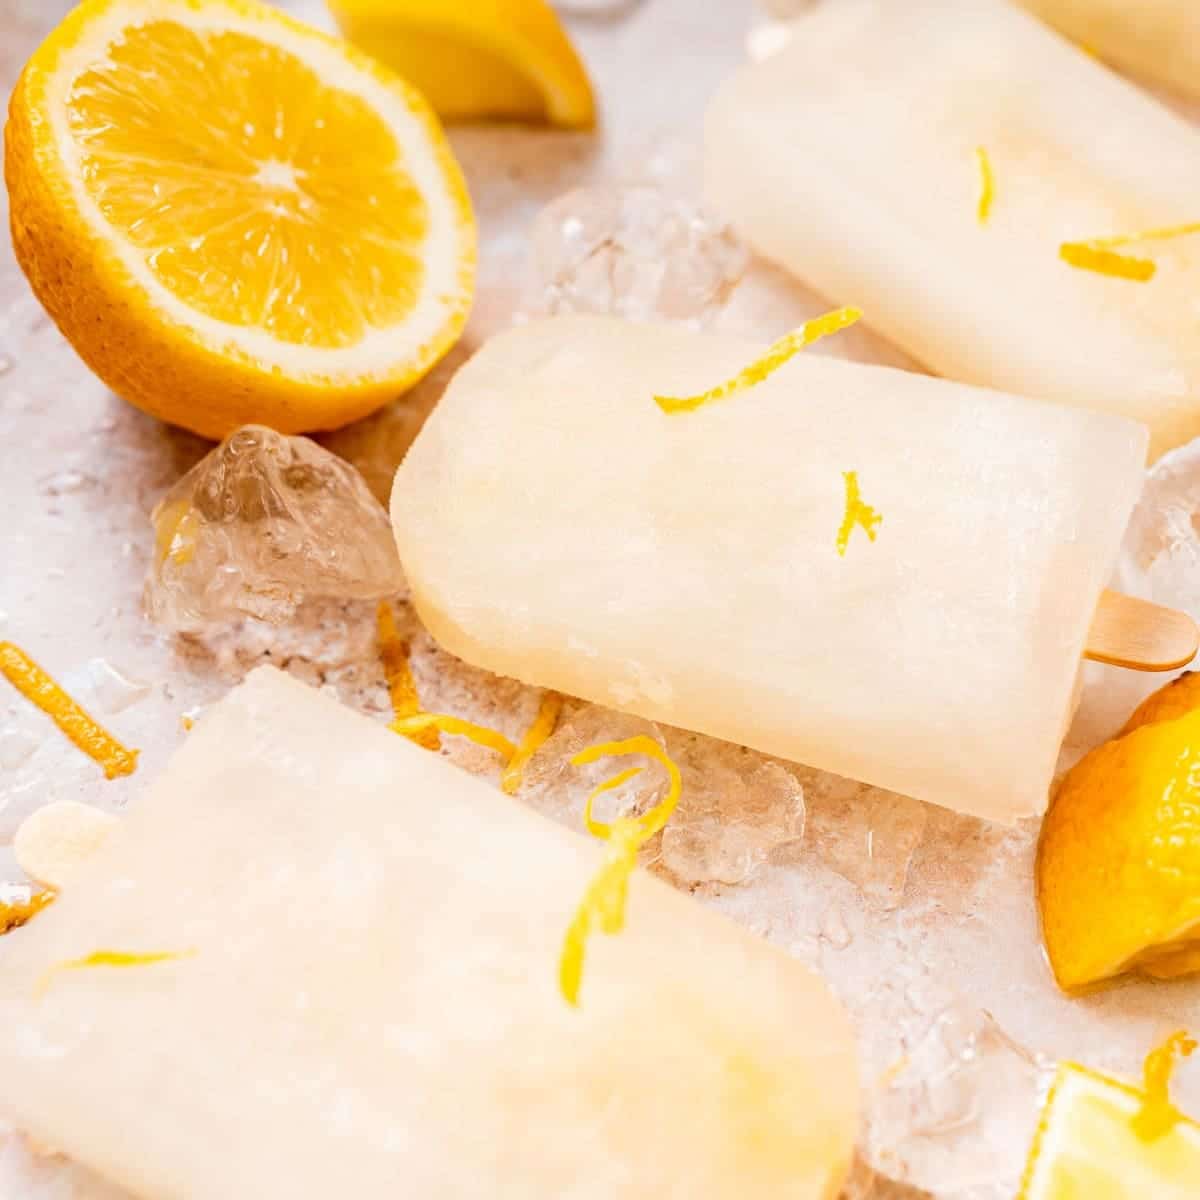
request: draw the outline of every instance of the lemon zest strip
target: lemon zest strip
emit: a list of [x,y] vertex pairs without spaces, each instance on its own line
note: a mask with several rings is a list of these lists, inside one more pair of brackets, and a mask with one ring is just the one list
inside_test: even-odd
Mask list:
[[139,751],[128,749],[105,730],[47,673],[22,650],[11,642],[0,642],[0,671],[19,692],[51,718],[59,728],[77,747],[100,765],[108,779],[131,774],[136,768]]
[[837,536],[836,545],[839,556],[844,556],[855,524],[861,526],[871,542],[876,540],[878,527],[884,518],[876,509],[861,500],[857,471],[843,472],[846,488],[845,513]]
[[844,307],[813,319],[774,342],[763,355],[730,379],[707,391],[688,397],[655,396],[655,402],[663,412],[668,414],[691,411],[748,389],[763,381],[803,349],[856,323],[863,315],[858,308]]
[[[395,718],[400,719],[419,714],[422,710],[409,658],[409,646],[398,634],[392,609],[388,601],[381,601],[377,610],[377,626],[380,654]],[[436,727],[414,734],[410,739],[427,749],[439,751],[441,744]]]
[[562,710],[562,697],[556,692],[547,692],[543,697],[534,720],[525,733],[501,776],[500,787],[507,795],[515,795],[521,784],[525,768],[534,755],[553,733],[557,725]]
[[1153,1141],[1169,1133],[1183,1116],[1169,1098],[1169,1086],[1178,1058],[1188,1058],[1198,1047],[1197,1041],[1182,1030],[1174,1033],[1146,1057],[1143,1069],[1143,1087],[1144,1095],[1142,1106],[1132,1119],[1134,1133],[1145,1142]]
[[989,218],[995,195],[995,182],[993,170],[988,153],[985,147],[979,145],[975,150],[980,176],[980,189],[977,210],[977,216],[980,224],[985,224]]
[[627,769],[597,786],[587,798],[584,817],[589,831],[606,841],[604,856],[566,932],[559,961],[559,987],[569,1005],[578,1006],[586,948],[593,921],[604,934],[618,934],[624,926],[628,886],[641,847],[664,827],[677,806],[682,790],[682,779],[678,767],[657,742],[644,734],[620,741],[608,742],[586,748],[569,760],[573,766],[589,765],[601,758],[642,753],[664,766],[670,781],[665,799],[638,818],[619,817],[610,824],[594,821],[591,808],[597,796],[620,785],[641,771],[641,767]]
[[1192,222],[1165,227],[1127,234],[1090,239],[1086,244],[1104,248],[1111,248],[1141,243],[1146,241],[1165,240],[1200,233],[1200,222]]
[[42,976],[35,991],[39,995],[44,994],[59,975],[67,972],[99,968],[121,968],[149,966],[194,957],[198,951],[192,950],[174,952],[168,951],[139,953],[102,949],[78,959],[64,961],[51,966]]
[[393,720],[388,727],[393,731],[416,742],[418,734],[433,728],[449,735],[465,737],[479,745],[495,751],[505,758],[506,762],[516,753],[516,745],[497,731],[448,714],[420,713]]
[[1093,242],[1063,243],[1059,249],[1060,258],[1073,267],[1111,277],[1145,283],[1154,277],[1157,267],[1153,261],[1122,254],[1104,248]]
[[28,898],[17,901],[0,901],[0,935],[6,934],[26,924],[56,899],[57,893],[50,890],[30,891]]

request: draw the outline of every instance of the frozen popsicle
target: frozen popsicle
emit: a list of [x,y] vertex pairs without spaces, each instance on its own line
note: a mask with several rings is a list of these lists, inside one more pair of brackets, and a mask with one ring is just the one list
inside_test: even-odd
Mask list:
[[399,551],[422,620],[449,651],[496,672],[1001,821],[1041,811],[1067,721],[1087,631],[1141,483],[1147,432],[1124,418],[1019,398],[909,373],[839,361],[807,351],[745,391],[691,411],[663,412],[654,396],[689,396],[738,373],[764,348],[725,337],[589,316],[534,323],[491,340],[456,376],[398,471],[391,504]]
[[249,1198],[392,1200],[613,1200],[672,1196],[716,1200],[756,1196],[822,1200],[837,1193],[856,1135],[857,1071],[849,1024],[823,983],[799,964],[643,873],[633,875],[625,930],[590,945],[582,1006],[570,1008],[557,988],[562,937],[599,857],[600,844],[568,832],[427,751],[267,668],[199,719],[165,773],[75,873],[54,905],[0,944],[0,1112],[41,1142],[65,1152],[145,1200],[227,1200]]
[[[998,0],[827,0],[796,21],[792,38],[782,51],[741,71],[720,91],[707,116],[705,174],[709,198],[761,252],[834,299],[854,298],[877,329],[937,373],[963,381],[1131,416],[1151,426],[1153,456],[1200,434],[1200,340],[1195,335],[1195,291],[1200,272],[1200,234],[1163,237],[1124,247],[1104,247],[1102,239],[1172,229],[1200,221],[1200,132],[1020,9]],[[1129,279],[1106,275],[1063,260],[1067,258],[1128,269]]]
[[1022,5],[1086,49],[1118,67],[1151,82],[1160,83],[1190,97],[1200,99],[1200,5],[1191,0],[1018,0]]

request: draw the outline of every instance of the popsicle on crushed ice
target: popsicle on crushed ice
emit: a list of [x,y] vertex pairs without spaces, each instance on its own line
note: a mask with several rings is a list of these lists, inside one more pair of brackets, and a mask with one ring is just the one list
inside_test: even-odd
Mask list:
[[[391,506],[401,560],[425,625],[451,652],[493,671],[1001,821],[1041,811],[1067,721],[1087,630],[1141,484],[1147,431],[1124,418],[1019,398],[909,373],[801,354],[749,390],[692,411],[664,413],[654,396],[688,396],[732,376],[763,353],[761,347],[725,337],[595,317],[562,317],[512,330],[491,341],[459,372],[398,470]],[[845,530],[852,472],[866,514]]]
[[1060,247],[1113,236],[1144,233],[1200,221],[1200,132],[1021,10],[999,0],[835,0],[798,18],[786,48],[730,79],[710,108],[705,131],[707,197],[761,253],[837,300],[853,298],[876,328],[939,374],[980,385],[1125,414],[1151,426],[1153,457],[1200,434],[1200,340],[1195,335],[1200,235],[1161,238],[1107,253],[1138,261],[1142,283],[1072,266],[1060,257]]
[[1187,96],[1200,100],[1200,7],[1192,0],[1017,0],[1021,4],[1090,52],[1151,82],[1159,82]]
[[857,1071],[849,1023],[822,982],[802,966],[645,874],[634,873],[624,931],[590,943],[582,1005],[572,1009],[557,989],[562,937],[597,864],[600,844],[570,833],[401,737],[268,668],[204,714],[164,774],[72,878],[55,905],[0,944],[0,1111],[28,1133],[148,1200],[277,1197],[441,1200],[604,1200],[665,1195],[717,1200],[746,1195],[821,1200],[837,1192],[856,1136]]

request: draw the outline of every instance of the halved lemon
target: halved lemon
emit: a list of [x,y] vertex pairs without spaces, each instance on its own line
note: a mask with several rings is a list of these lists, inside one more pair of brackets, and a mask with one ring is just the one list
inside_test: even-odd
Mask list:
[[1033,1146],[1018,1200],[1194,1200],[1200,1183],[1200,1125],[1181,1117],[1162,1135],[1148,1140],[1137,1135],[1135,1121],[1145,1101],[1143,1092],[1071,1063],[1060,1064]]
[[119,394],[150,413],[214,438],[252,421],[289,433],[334,428],[371,412],[418,380],[454,342],[467,318],[474,281],[475,230],[465,185],[434,115],[418,93],[365,55],[254,0],[84,0],[33,55],[9,104],[5,162],[15,252],[40,300],[86,362]]
[[588,129],[595,123],[595,101],[586,70],[548,0],[329,0],[329,5],[346,37],[401,73],[425,94],[437,112],[449,121],[491,118],[544,121],[567,128]]

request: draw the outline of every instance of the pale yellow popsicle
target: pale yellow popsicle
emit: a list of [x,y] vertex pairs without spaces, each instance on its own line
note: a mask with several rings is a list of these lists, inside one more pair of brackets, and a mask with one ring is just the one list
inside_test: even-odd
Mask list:
[[[1066,722],[1087,630],[1141,484],[1146,431],[1124,418],[1028,400],[903,372],[833,360],[808,350],[751,390],[695,411],[666,415],[653,401],[656,394],[687,396],[736,374],[764,348],[716,335],[578,316],[532,324],[494,338],[456,376],[397,473],[391,506],[400,555],[423,621],[448,650],[491,670],[998,820],[1041,812]],[[864,501],[882,516],[874,541],[855,523],[840,556],[849,471]]]
[[[1157,265],[1155,278],[1142,284],[1078,269],[1060,259],[1060,245],[1200,221],[1200,132],[1027,14],[1001,0],[827,0],[798,20],[788,47],[730,79],[709,109],[706,132],[706,185],[710,199],[759,250],[838,302],[856,302],[877,329],[938,373],[968,382],[1128,415],[1151,426],[1153,456],[1200,434],[1200,340],[1197,336],[1200,236],[1178,237],[1128,248]],[[980,221],[983,150],[995,185],[986,221]]]
[[[730,1200],[753,1196],[824,1200],[836,1194],[856,1138],[857,1067],[848,1021],[822,982],[796,962],[641,872],[633,877],[625,931],[590,942],[581,1006],[571,1009],[558,991],[557,965],[564,932],[597,863],[598,844],[570,833],[401,737],[267,668],[203,715],[167,770],[38,919],[0,942],[0,1114],[146,1200],[397,1200],[645,1200],[646,1196]],[[80,968],[45,977],[48,968],[104,950],[189,955],[139,966]]]
[[1194,0],[1016,0],[1052,26],[1107,61],[1148,81],[1161,83],[1191,98],[1200,99],[1200,5]]

